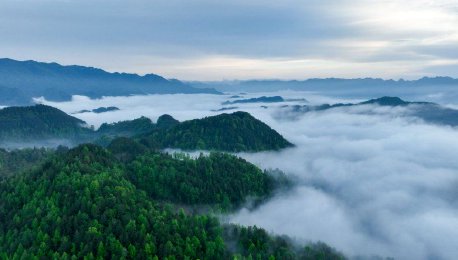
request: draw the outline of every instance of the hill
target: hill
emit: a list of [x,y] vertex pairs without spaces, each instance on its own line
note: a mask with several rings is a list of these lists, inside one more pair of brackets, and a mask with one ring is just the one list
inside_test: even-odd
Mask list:
[[42,105],[34,105],[36,106],[22,107],[7,107],[0,110],[0,141],[17,142],[23,142],[47,139],[75,139],[86,138],[90,135],[92,131],[85,127],[85,122],[69,115],[60,110],[53,107]]
[[231,114],[224,113],[216,116],[207,117],[200,119],[185,121],[168,129],[158,129],[148,134],[140,136],[141,142],[150,147],[165,148],[178,148],[186,150],[194,150],[198,149],[205,150],[215,150],[236,152],[245,151],[255,151],[276,150],[293,146],[277,132],[264,123],[245,112],[235,112]]
[[384,97],[373,99],[355,104],[349,104],[352,105],[362,105],[373,104],[381,106],[398,106],[417,105],[433,105],[433,103],[423,102],[411,102],[405,101],[398,97],[392,97],[384,96]]
[[122,121],[114,123],[103,123],[96,132],[101,135],[116,136],[131,136],[149,132],[150,132],[157,127],[149,118],[142,117],[132,120]]
[[144,76],[140,76],[136,74],[120,73],[110,73],[100,69],[90,67],[78,66],[63,66],[56,63],[46,63],[34,61],[20,61],[9,59],[0,59],[0,93],[8,93],[8,99],[4,98],[0,98],[0,105],[22,105],[31,104],[33,97],[44,97],[49,100],[61,101],[70,99],[72,95],[82,95],[94,98],[99,98],[103,96],[125,96],[135,94],[163,94],[184,93],[188,94],[199,93],[208,93],[216,94],[220,93],[212,89],[197,89],[190,86],[177,80],[168,80],[160,76],[153,74],[148,74]]
[[227,101],[223,102],[223,105],[235,104],[254,103],[269,103],[284,102],[285,100],[280,96],[273,96],[269,97],[265,96],[262,96],[262,97],[246,99],[239,99],[232,101]]

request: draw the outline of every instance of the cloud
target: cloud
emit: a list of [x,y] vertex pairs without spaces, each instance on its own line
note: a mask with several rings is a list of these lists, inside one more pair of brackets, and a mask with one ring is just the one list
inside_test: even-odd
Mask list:
[[[152,72],[183,79],[266,78],[296,78],[340,76],[353,77],[375,76],[390,77],[421,77],[429,67],[439,61],[452,63],[457,61],[455,48],[458,40],[458,13],[455,0],[424,1],[364,0],[351,1],[315,0],[306,2],[297,0],[277,1],[219,1],[201,0],[197,1],[169,0],[148,1],[144,0],[124,1],[97,1],[25,0],[17,1],[8,0],[0,2],[0,55],[23,59],[35,59],[72,64],[76,63],[97,66],[113,71],[148,73]],[[440,74],[458,75],[449,69]]]
[[269,230],[307,240],[320,239],[351,255],[366,254],[376,254],[404,259],[455,259],[458,255],[456,247],[458,234],[457,203],[458,176],[456,172],[458,164],[454,159],[458,154],[458,133],[456,129],[425,124],[416,119],[403,117],[402,109],[377,108],[367,106],[357,109],[340,109],[307,114],[298,121],[281,123],[275,127],[298,147],[277,153],[241,154],[247,159],[264,168],[279,168],[298,177],[301,182],[295,190],[271,201],[252,212],[243,210],[230,219],[236,223],[261,226]]

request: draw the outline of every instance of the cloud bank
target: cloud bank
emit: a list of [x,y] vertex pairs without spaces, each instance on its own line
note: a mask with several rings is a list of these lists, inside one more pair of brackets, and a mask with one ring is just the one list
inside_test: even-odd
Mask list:
[[455,159],[458,155],[458,133],[455,129],[424,124],[416,119],[399,117],[403,111],[366,107],[369,111],[346,109],[307,114],[298,121],[281,123],[277,127],[298,147],[275,153],[241,154],[247,159],[264,168],[279,168],[298,177],[300,182],[295,190],[276,198],[252,212],[243,210],[229,219],[234,222],[251,225],[258,225],[272,231],[307,240],[322,240],[350,255],[364,254],[369,255],[393,256],[400,259],[455,259],[458,255],[458,209],[458,163]]

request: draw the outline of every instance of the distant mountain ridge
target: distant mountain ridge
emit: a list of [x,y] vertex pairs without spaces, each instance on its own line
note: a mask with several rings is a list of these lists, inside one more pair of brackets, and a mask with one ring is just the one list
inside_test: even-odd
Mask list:
[[442,106],[435,103],[427,102],[415,102],[405,101],[398,97],[390,97],[387,96],[379,98],[373,99],[357,103],[346,103],[328,104],[316,105],[318,106],[303,105],[285,106],[282,108],[289,112],[289,118],[295,118],[302,114],[317,111],[322,111],[345,107],[354,107],[371,105],[375,105],[387,107],[404,107],[407,109],[403,114],[407,116],[412,116],[423,120],[426,122],[435,124],[446,125],[454,127],[458,126],[458,110]]
[[351,79],[339,78],[314,78],[303,80],[269,80],[244,80],[201,82],[189,82],[190,86],[205,88],[210,86],[220,91],[247,91],[254,92],[273,91],[286,90],[286,89],[299,91],[302,90],[325,90],[356,89],[363,88],[386,87],[408,87],[431,86],[458,86],[458,79],[447,77],[439,77],[425,77],[415,80],[407,80],[401,79],[397,80],[389,79],[387,80],[379,78],[355,78]]
[[70,99],[72,95],[84,95],[93,98],[99,98],[103,96],[126,96],[136,94],[166,94],[183,93],[187,94],[200,93],[220,94],[215,89],[200,89],[194,88],[178,80],[168,80],[158,75],[153,74],[149,74],[142,76],[136,74],[122,73],[111,73],[97,68],[73,65],[69,66],[65,66],[55,63],[48,63],[33,61],[19,61],[2,57],[0,61],[0,105],[18,105],[31,104],[33,97],[44,97],[49,100],[61,101]]

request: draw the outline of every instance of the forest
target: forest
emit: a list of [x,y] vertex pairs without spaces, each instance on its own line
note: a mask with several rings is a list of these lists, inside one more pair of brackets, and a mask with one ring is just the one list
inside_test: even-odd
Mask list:
[[[270,235],[265,230],[255,227],[245,227],[220,223],[217,212],[237,209],[249,198],[266,198],[286,184],[246,161],[233,155],[217,152],[192,158],[184,154],[170,154],[153,151],[127,137],[112,143],[106,148],[88,143],[69,150],[62,149],[50,154],[45,150],[26,150],[22,156],[16,156],[19,163],[36,165],[22,170],[17,169],[0,183],[0,259],[102,259],[106,258],[127,259],[345,259],[343,255],[321,243],[311,243],[299,246],[289,238]],[[189,212],[189,206],[201,207],[207,205],[207,212]]]
[[170,148],[178,148],[186,150],[214,150],[236,152],[246,151],[250,152],[272,150],[277,150],[289,147],[293,145],[286,140],[277,132],[264,123],[255,118],[248,113],[239,111],[229,114],[224,113],[216,116],[212,116],[200,119],[185,121],[170,128],[166,129],[159,129],[145,135],[141,136],[141,142],[151,147]]
[[[271,235],[262,228],[241,226],[220,222],[219,216],[232,212],[243,207],[257,207],[276,193],[291,187],[293,182],[280,170],[263,170],[243,159],[226,152],[277,150],[293,145],[268,126],[244,111],[181,122],[168,115],[160,116],[155,124],[146,117],[102,125],[97,131],[87,127],[84,122],[52,107],[39,105],[31,107],[13,107],[0,110],[1,137],[23,139],[68,137],[91,143],[81,144],[72,149],[62,146],[55,148],[31,148],[16,150],[0,149],[0,259],[225,259],[345,259],[342,254],[322,243],[311,243],[301,246],[289,238]],[[184,153],[166,153],[163,148],[199,149],[211,151],[194,157]]]

